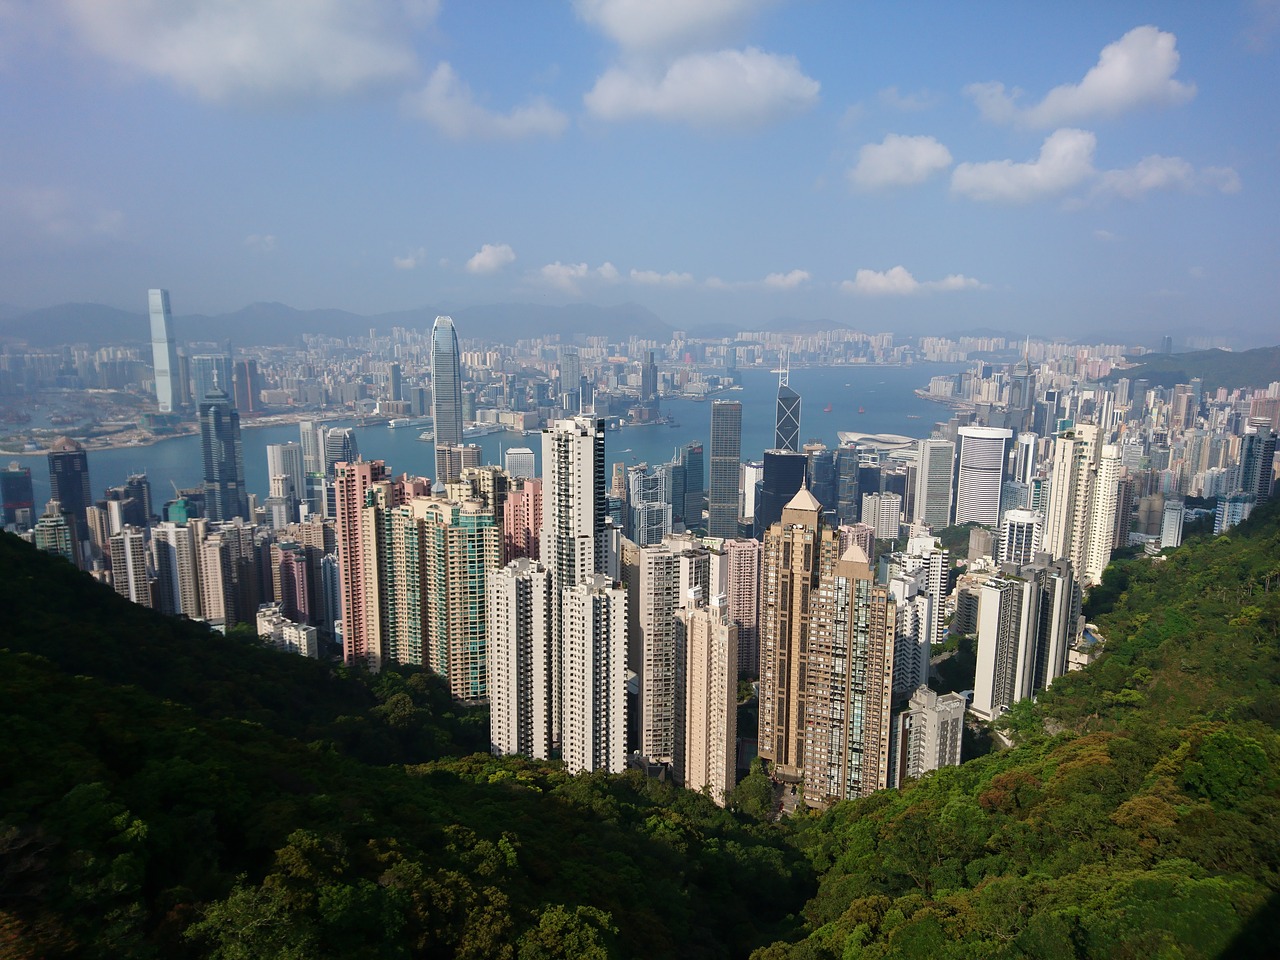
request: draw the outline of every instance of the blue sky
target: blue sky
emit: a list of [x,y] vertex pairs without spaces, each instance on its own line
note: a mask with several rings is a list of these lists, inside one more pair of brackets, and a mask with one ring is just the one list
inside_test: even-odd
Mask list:
[[0,302],[16,308],[86,300],[143,310],[147,287],[168,286],[176,313],[228,311],[258,299],[371,313],[419,306],[503,302],[641,302],[676,327],[716,321],[750,329],[784,317],[914,333],[984,327],[1059,335],[1230,335],[1239,345],[1278,341],[1280,141],[1280,3],[866,3],[817,0],[584,0],[564,3],[407,0],[0,0]]

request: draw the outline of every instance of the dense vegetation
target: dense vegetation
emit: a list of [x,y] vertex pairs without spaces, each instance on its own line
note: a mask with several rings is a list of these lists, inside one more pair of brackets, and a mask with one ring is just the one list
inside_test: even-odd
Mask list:
[[1205,390],[1215,390],[1222,385],[1230,388],[1243,384],[1263,388],[1280,377],[1280,345],[1236,352],[1214,349],[1174,354],[1147,354],[1135,358],[1140,364],[1133,368],[1115,371],[1106,379],[1113,380],[1123,377],[1148,380],[1154,385],[1170,387],[1180,383],[1189,383],[1192,378],[1202,378]]
[[0,538],[0,602],[6,612],[0,650],[0,772],[0,957],[367,957],[746,956],[770,958],[921,957],[1198,957],[1268,955],[1280,868],[1280,511],[1269,507],[1227,536],[1194,540],[1162,559],[1123,559],[1091,595],[1089,613],[1107,638],[1107,656],[1007,716],[1005,730],[1016,746],[886,793],[776,825],[763,824],[774,799],[759,765],[735,797],[740,813],[721,811],[706,798],[634,775],[567,777],[551,766],[466,753],[484,745],[483,717],[456,709],[433,677],[413,671],[357,676],[239,642],[133,607],[64,565],[9,537]]
[[807,864],[778,831],[717,807],[707,798],[634,775],[569,777],[550,766],[480,754],[444,760],[479,748],[488,740],[483,717],[457,713],[441,684],[420,670],[351,676],[134,607],[62,562],[0,535],[0,608],[5,610],[0,658],[0,710],[6,729],[0,752],[0,957],[397,957],[740,956],[782,934],[813,883]]

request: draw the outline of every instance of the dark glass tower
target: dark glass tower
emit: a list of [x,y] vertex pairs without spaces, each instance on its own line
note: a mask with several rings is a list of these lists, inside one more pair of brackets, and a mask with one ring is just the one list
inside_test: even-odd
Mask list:
[[463,419],[459,345],[452,318],[448,316],[437,316],[432,329],[430,362],[432,379],[432,412],[435,440],[435,480],[439,483],[447,483],[456,480],[458,476],[449,476],[449,461],[446,448],[463,444]]
[[212,521],[228,520],[239,517],[249,520],[247,494],[245,487],[239,416],[227,395],[216,382],[210,392],[198,406],[204,476],[205,514]]
[[736,536],[739,510],[739,489],[741,461],[742,405],[740,401],[728,400],[715,400],[712,405],[710,444],[710,471],[708,495],[708,536],[728,539]]
[[22,466],[13,461],[8,468],[0,471],[0,526],[19,525],[25,529],[33,526],[37,518],[34,512],[34,495],[30,468]]
[[761,540],[770,526],[781,519],[782,510],[807,482],[808,457],[803,453],[781,449],[765,451],[763,475],[756,504],[754,522],[755,536]]
[[49,470],[52,499],[59,501],[62,511],[73,518],[75,524],[74,537],[77,545],[88,539],[87,507],[93,503],[86,452],[78,442],[63,436],[54,443],[48,455]]

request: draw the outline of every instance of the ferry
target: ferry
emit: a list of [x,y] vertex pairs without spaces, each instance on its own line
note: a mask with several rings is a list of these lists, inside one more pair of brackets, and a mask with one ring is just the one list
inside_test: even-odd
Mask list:
[[395,429],[411,425],[411,421],[410,418],[393,418],[388,421],[387,427],[391,429]]
[[823,408],[823,413],[829,413],[833,411],[833,404],[829,403]]
[[419,434],[417,439],[420,441],[429,442],[434,442],[435,436],[433,429],[426,429]]

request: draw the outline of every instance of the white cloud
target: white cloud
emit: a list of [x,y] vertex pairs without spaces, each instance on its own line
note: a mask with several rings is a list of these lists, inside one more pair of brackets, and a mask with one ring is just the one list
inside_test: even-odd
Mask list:
[[624,0],[575,0],[575,7],[581,19],[599,29],[622,47],[639,50],[671,48],[699,42],[713,42],[767,4],[767,0]]
[[542,280],[549,285],[570,294],[576,295],[580,293],[578,282],[588,275],[589,269],[586,263],[566,264],[557,261],[540,268],[539,274]]
[[882,105],[897,110],[907,112],[918,112],[929,108],[935,105],[937,99],[931,94],[924,90],[913,93],[901,93],[895,85],[881,90],[878,94],[878,98]]
[[278,99],[336,95],[412,77],[418,64],[406,31],[403,7],[371,0],[209,0],[199,3],[164,0],[61,0],[65,16],[80,40],[103,57],[149,75],[161,77],[210,101],[263,98]]
[[852,294],[872,296],[902,296],[934,291],[946,292],[985,288],[979,280],[954,273],[936,281],[919,281],[904,267],[900,265],[883,272],[859,268],[853,281],[845,280],[840,285],[841,290]]
[[860,149],[858,164],[849,171],[849,177],[856,186],[866,189],[919,184],[937,172],[947,169],[952,164],[952,156],[948,149],[931,136],[905,136],[889,133],[881,144],[867,144]]
[[765,277],[763,283],[765,287],[782,290],[792,289],[810,280],[811,276],[806,270],[794,269],[786,273],[772,273]]
[[693,279],[691,274],[671,271],[664,274],[651,270],[641,270],[631,269],[629,276],[631,281],[642,285],[655,286],[686,286],[692,283]]
[[1196,86],[1173,79],[1180,61],[1174,35],[1149,25],[1134,28],[1118,40],[1104,47],[1097,63],[1078,84],[1063,84],[1050,91],[1038,105],[1024,108],[1017,106],[1020,90],[1007,91],[1001,83],[972,84],[966,90],[987,119],[996,122],[1016,122],[1034,127],[1051,127],[1097,116],[1114,116],[1142,106],[1172,106],[1186,102],[1195,96]]
[[953,170],[951,185],[953,192],[978,200],[1023,203],[1044,196],[1061,193],[1093,175],[1093,156],[1097,139],[1092,132],[1073,129],[1061,129],[1046,137],[1036,161],[1018,163],[1008,160],[979,163],[961,163]]
[[392,258],[393,265],[396,269],[407,270],[412,270],[425,263],[427,256],[427,249],[419,247],[403,256],[397,256]]
[[506,140],[535,136],[558,136],[567,126],[568,118],[543,98],[538,97],[504,114],[491,111],[477,103],[468,85],[460,80],[450,64],[443,62],[437,66],[424,89],[405,97],[406,108],[413,114],[433,124],[447,137],[458,140],[471,139]]
[[481,249],[466,262],[466,271],[475,274],[487,274],[496,272],[516,260],[516,255],[512,247],[507,244],[486,244],[482,245]]
[[607,282],[616,282],[620,279],[620,274],[614,265],[610,262],[606,261],[596,271],[597,275],[603,280]]
[[1152,155],[1144,158],[1132,168],[1112,170],[1103,172],[1095,189],[1095,194],[1119,196],[1128,199],[1134,199],[1154,190],[1178,190],[1186,192],[1202,189],[1214,189],[1224,193],[1235,193],[1241,189],[1240,179],[1232,168],[1206,168],[1197,172],[1191,163],[1181,158]]
[[608,69],[584,97],[585,108],[594,116],[606,120],[646,117],[695,125],[739,127],[753,126],[810,108],[817,100],[820,84],[803,74],[795,58],[751,49],[693,53],[676,59],[658,73],[638,64]]
[[244,238],[243,245],[247,248],[258,253],[270,253],[275,251],[277,247],[277,238],[273,235],[269,235],[251,234]]

